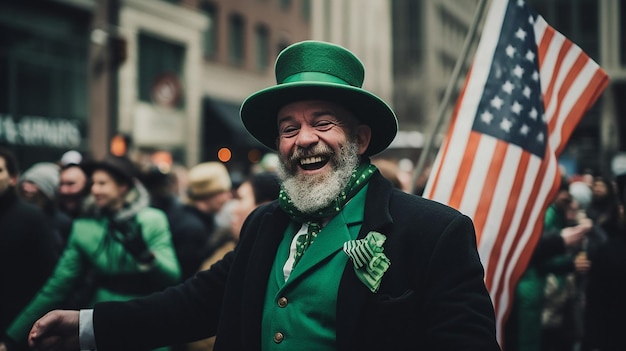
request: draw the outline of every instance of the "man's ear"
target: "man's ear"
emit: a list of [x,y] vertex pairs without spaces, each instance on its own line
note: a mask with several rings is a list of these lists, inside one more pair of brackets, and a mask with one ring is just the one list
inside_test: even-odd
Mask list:
[[356,127],[356,140],[358,145],[358,149],[359,155],[363,155],[367,149],[371,140],[371,128],[367,125],[362,124]]

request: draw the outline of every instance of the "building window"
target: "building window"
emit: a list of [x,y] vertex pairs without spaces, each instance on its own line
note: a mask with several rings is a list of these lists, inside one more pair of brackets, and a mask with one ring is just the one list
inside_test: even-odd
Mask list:
[[269,36],[267,27],[263,25],[258,25],[255,31],[256,41],[255,39],[256,57],[256,67],[259,71],[263,71],[268,68],[269,62]]
[[217,32],[218,28],[217,21],[217,11],[216,7],[210,4],[204,3],[202,6],[202,11],[207,19],[207,27],[203,39],[203,51],[206,58],[214,58],[216,54],[217,46]]
[[243,18],[239,15],[231,15],[229,22],[229,59],[232,64],[239,66],[243,64],[244,60],[244,22]]
[[[138,42],[139,46],[138,63],[138,80],[139,100],[147,102],[154,102],[154,92],[155,84],[166,76],[173,76],[179,79],[183,76],[183,68],[185,51],[183,46],[179,44],[166,41],[160,39],[144,33],[140,33]],[[179,99],[174,106],[179,108],[183,107],[183,99]]]

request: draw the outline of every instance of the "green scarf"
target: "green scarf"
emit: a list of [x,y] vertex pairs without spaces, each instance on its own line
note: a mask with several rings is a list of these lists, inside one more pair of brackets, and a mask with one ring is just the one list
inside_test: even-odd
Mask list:
[[306,235],[301,235],[298,239],[296,245],[297,250],[293,267],[298,263],[304,252],[313,242],[321,229],[320,221],[325,218],[331,217],[339,213],[351,198],[355,196],[367,183],[377,168],[369,162],[362,162],[352,173],[351,177],[343,191],[326,207],[314,213],[303,213],[296,208],[283,188],[281,188],[279,196],[279,205],[293,220],[299,223],[306,223],[308,227]]

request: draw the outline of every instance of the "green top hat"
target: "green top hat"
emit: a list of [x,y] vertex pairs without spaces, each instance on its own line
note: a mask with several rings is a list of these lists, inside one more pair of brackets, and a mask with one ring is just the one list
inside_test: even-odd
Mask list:
[[359,59],[346,49],[334,44],[318,41],[304,41],[289,46],[280,53],[276,61],[275,70],[277,85],[261,90],[251,95],[243,102],[240,113],[244,127],[259,141],[272,150],[276,150],[277,130],[277,116],[279,109],[287,104],[302,100],[320,99],[335,102],[349,109],[360,122],[371,127],[372,135],[370,144],[364,155],[368,156],[376,154],[386,149],[395,137],[398,127],[396,116],[390,107],[379,97],[361,88],[364,80],[364,68]]

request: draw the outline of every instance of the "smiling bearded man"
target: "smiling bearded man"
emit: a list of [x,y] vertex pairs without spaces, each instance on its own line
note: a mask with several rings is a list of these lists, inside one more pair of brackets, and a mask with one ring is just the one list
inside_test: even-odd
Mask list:
[[[338,153],[334,153],[329,146],[322,144],[317,144],[309,149],[299,148],[287,159],[281,158],[279,163],[278,174],[282,182],[283,189],[290,198],[296,208],[305,214],[318,210],[327,206],[335,199],[348,183],[351,176],[359,163],[358,145],[355,140],[349,140],[347,144],[340,147]],[[298,174],[297,170],[307,158],[322,157],[319,155],[326,155],[321,158],[327,158],[332,168],[330,172],[323,173],[312,176],[308,175]]]

